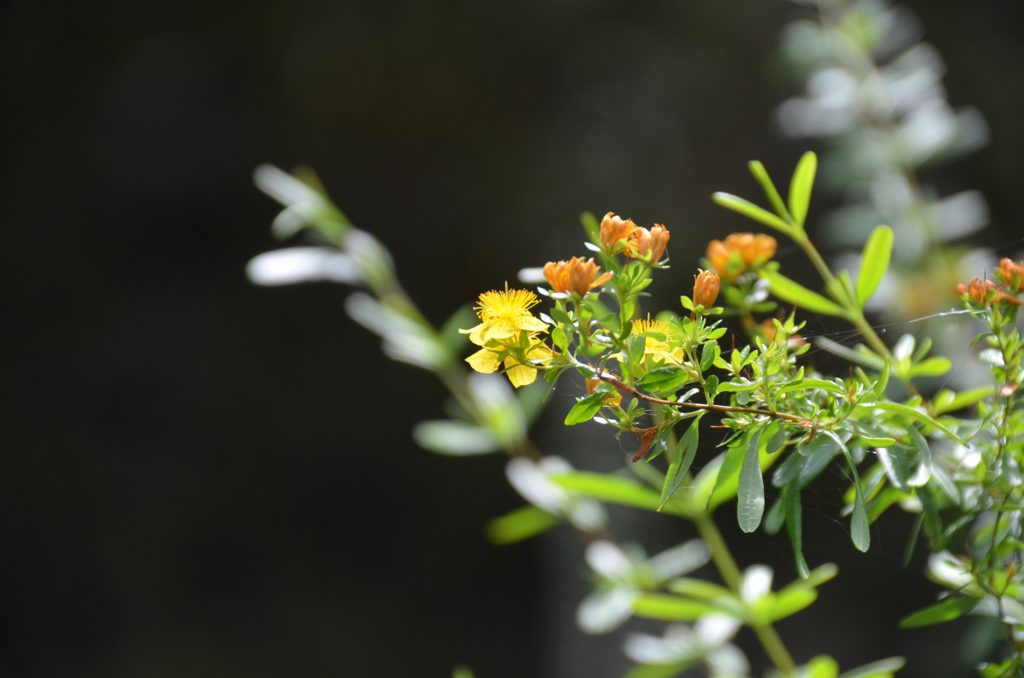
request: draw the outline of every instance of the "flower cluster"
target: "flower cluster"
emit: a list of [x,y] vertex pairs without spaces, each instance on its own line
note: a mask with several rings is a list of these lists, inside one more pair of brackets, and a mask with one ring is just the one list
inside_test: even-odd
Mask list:
[[600,241],[607,254],[623,253],[630,257],[653,263],[660,262],[670,238],[669,230],[662,225],[656,224],[650,229],[636,226],[632,220],[624,220],[610,212],[605,215],[600,227]]
[[1024,302],[1015,296],[1024,291],[1024,262],[1015,262],[1008,258],[1002,258],[999,268],[995,273],[998,284],[992,280],[975,277],[968,283],[961,283],[956,286],[957,293],[966,301],[976,306],[990,306],[1001,302],[1005,302],[1019,307]]
[[604,284],[610,280],[613,273],[609,271],[597,277],[600,270],[591,257],[585,260],[581,257],[574,257],[568,261],[549,262],[544,265],[543,270],[544,277],[551,286],[553,291],[561,293],[571,293],[581,297],[585,296],[589,291]]

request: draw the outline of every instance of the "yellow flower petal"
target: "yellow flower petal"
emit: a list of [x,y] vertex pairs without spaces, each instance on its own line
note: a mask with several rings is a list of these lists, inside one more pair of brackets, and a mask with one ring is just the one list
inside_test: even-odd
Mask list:
[[474,353],[466,358],[466,362],[477,372],[486,374],[493,373],[498,367],[500,363],[500,355],[490,349],[484,348]]

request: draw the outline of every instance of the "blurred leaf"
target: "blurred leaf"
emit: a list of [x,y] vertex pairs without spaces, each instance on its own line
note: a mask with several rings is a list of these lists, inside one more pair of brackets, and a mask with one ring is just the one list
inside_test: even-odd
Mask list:
[[952,361],[944,357],[934,356],[918,363],[912,365],[907,373],[908,377],[934,377],[941,376],[949,372],[953,365]]
[[979,599],[963,596],[953,595],[936,604],[918,611],[906,617],[899,622],[900,628],[910,628],[929,625],[951,621],[970,611],[979,603]]
[[633,667],[625,674],[624,678],[672,678],[678,675],[691,665],[689,661],[684,663],[663,665],[638,665]]
[[634,603],[634,614],[639,617],[667,621],[694,621],[708,614],[730,613],[716,605],[710,603],[667,594],[651,593],[643,593]]
[[594,417],[601,408],[608,393],[597,391],[583,398],[576,403],[566,416],[564,423],[569,426],[588,421]]
[[453,456],[470,456],[490,453],[499,450],[499,443],[487,429],[460,421],[447,420],[421,422],[415,425],[412,431],[413,438],[420,446],[435,453]]
[[761,186],[764,191],[766,196],[778,215],[784,219],[788,219],[790,216],[786,206],[763,164],[759,161],[754,160],[748,163],[748,168],[754,177]]
[[803,667],[799,674],[800,678],[836,678],[838,674],[839,670],[837,662],[827,655],[821,655],[814,658]]
[[552,528],[562,522],[559,518],[535,506],[527,505],[516,509],[508,513],[490,520],[485,527],[485,533],[488,539],[494,544],[503,545],[515,543],[531,538]]
[[788,588],[775,594],[765,620],[770,623],[783,619],[811,605],[817,598],[816,590],[805,588]]
[[715,192],[712,197],[715,203],[779,231],[790,237],[793,231],[789,224],[779,217],[744,199],[726,192]]
[[843,673],[839,678],[891,678],[905,663],[905,659],[901,657],[890,657],[890,658],[879,660]]
[[659,495],[653,490],[630,480],[594,472],[575,471],[567,473],[553,474],[547,478],[564,489],[603,501],[656,511],[660,505]]
[[818,313],[840,317],[847,317],[847,313],[841,306],[821,295],[808,289],[775,271],[764,269],[758,272],[761,277],[769,282],[772,294],[781,299],[802,309]]
[[[732,442],[725,453],[717,473],[714,485],[707,498],[707,509],[713,508],[712,500],[718,498],[718,504],[731,499],[735,491],[728,491],[727,482],[736,478],[743,463],[745,450],[742,437]],[[715,497],[722,490],[722,496]]]
[[580,215],[580,222],[590,242],[596,244],[600,243],[599,235],[600,231],[600,226],[599,222],[593,213],[586,211]]
[[938,429],[962,445],[966,446],[966,442],[950,429],[924,412],[910,406],[899,403],[882,401],[883,402],[866,403],[862,403],[855,406],[859,409],[879,409],[901,414]]
[[867,302],[877,289],[889,265],[894,239],[892,228],[883,225],[876,228],[869,238],[862,253],[861,266],[857,279],[856,288],[857,299],[861,307]]
[[981,386],[957,393],[947,390],[938,392],[932,402],[932,411],[935,416],[974,405],[995,392],[995,386]]
[[794,221],[802,230],[807,214],[817,167],[817,157],[812,151],[804,153],[797,165],[790,183],[789,198],[789,211]]
[[763,478],[760,467],[758,450],[760,445],[761,429],[751,436],[747,445],[739,475],[737,495],[737,519],[741,530],[747,533],[753,532],[760,524],[765,504]]
[[467,667],[463,666],[459,666],[454,669],[452,674],[452,678],[475,678],[473,672]]

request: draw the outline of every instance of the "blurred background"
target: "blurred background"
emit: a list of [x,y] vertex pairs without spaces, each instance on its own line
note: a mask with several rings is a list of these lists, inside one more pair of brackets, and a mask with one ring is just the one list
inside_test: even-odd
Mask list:
[[[777,105],[804,90],[778,55],[781,30],[809,10],[782,0],[518,3],[319,1],[225,3],[37,2],[10,0],[0,10],[6,96],[1,214],[8,332],[6,449],[0,481],[0,674],[11,676],[445,676],[464,663],[481,678],[622,675],[618,642],[584,637],[572,624],[587,574],[568,529],[516,547],[493,547],[483,538],[483,522],[523,503],[507,485],[499,456],[452,460],[417,449],[409,435],[415,420],[441,416],[444,391],[428,374],[380,358],[377,340],[349,320],[341,307],[348,290],[324,284],[268,289],[248,284],[242,271],[248,258],[277,246],[268,230],[278,206],[251,185],[256,164],[311,165],[346,214],[392,249],[402,279],[429,318],[438,323],[481,291],[514,282],[517,269],[582,253],[579,213],[609,211],[671,228],[672,271],[656,280],[656,302],[669,304],[686,290],[708,239],[751,226],[709,202],[717,189],[757,197],[744,163],[755,156],[783,183],[801,153],[817,141],[786,139],[774,122]],[[956,646],[971,624],[901,632],[890,622],[929,602],[937,591],[920,576],[924,553],[902,569],[906,516],[883,517],[868,555],[854,554],[837,513],[845,479],[836,475],[805,502],[808,561],[840,563],[840,574],[811,611],[780,626],[799,662],[826,651],[847,668],[897,653],[910,658],[906,676],[967,675]],[[926,176],[945,193],[975,187],[987,197],[991,227],[974,237],[1002,257],[1019,252],[1020,172],[1024,7],[1017,2],[940,3],[907,1],[946,63],[945,83],[952,106],[974,105],[987,119],[989,145]],[[760,535],[735,541],[741,563],[770,562],[782,583],[794,577],[787,542]],[[547,452],[561,453],[557,428],[572,393],[557,396],[535,435]],[[618,444],[598,435],[573,463],[619,464]],[[668,521],[648,550],[689,537]],[[812,205],[811,221],[839,199],[822,192]],[[799,278],[801,259],[784,248],[781,256]],[[741,635],[757,668],[761,654]]]

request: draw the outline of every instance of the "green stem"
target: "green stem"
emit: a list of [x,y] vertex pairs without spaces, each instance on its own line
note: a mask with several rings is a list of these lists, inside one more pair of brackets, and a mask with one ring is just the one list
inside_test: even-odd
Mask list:
[[[709,514],[698,514],[694,519],[700,535],[710,549],[712,560],[723,579],[732,591],[739,594],[742,581],[741,572],[721,534]],[[778,670],[785,676],[796,676],[797,667],[781,638],[770,623],[755,623],[751,621],[750,625],[767,655]]]

